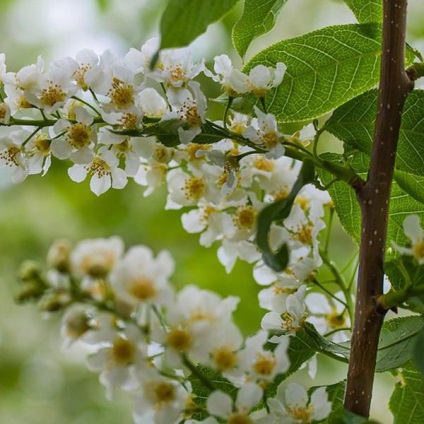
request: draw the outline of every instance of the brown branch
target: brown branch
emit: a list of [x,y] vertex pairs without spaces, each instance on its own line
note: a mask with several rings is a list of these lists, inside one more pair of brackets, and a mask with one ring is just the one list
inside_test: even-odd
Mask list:
[[386,311],[379,308],[376,299],[382,294],[384,273],[383,268],[387,232],[389,204],[402,112],[406,96],[413,87],[413,83],[405,71],[404,65],[407,0],[383,0],[383,38],[378,107],[368,180],[357,192],[357,199],[361,206],[362,226],[356,310],[345,401],[345,409],[365,417],[369,415],[379,336]]

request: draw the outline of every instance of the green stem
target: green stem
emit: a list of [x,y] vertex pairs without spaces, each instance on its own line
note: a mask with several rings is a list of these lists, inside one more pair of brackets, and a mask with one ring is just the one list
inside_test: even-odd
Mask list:
[[403,289],[395,291],[392,288],[389,292],[378,297],[377,302],[384,310],[388,310],[397,307],[401,307],[403,303],[404,303],[410,298],[415,296],[419,296],[424,294],[424,286],[412,287],[414,286],[408,286]]
[[406,69],[406,72],[409,77],[412,81],[416,81],[418,79],[422,77],[424,77],[424,62],[417,62],[412,65]]
[[323,286],[318,280],[314,279],[313,282],[314,284],[326,293],[332,298],[343,305],[349,310],[349,307],[346,302],[343,301],[336,296],[330,291]]
[[86,101],[78,97],[74,96],[72,98],[82,103],[91,109],[100,117],[101,117],[101,115],[99,111],[96,108]]
[[320,248],[320,255],[324,263],[329,269],[333,275],[336,283],[341,290],[346,299],[346,303],[345,305],[347,308],[351,324],[353,321],[353,308],[351,296],[345,280],[343,276],[338,269],[336,265],[328,256],[327,252]]
[[204,374],[189,360],[185,354],[182,354],[182,357],[183,363],[192,373],[194,375],[202,382],[202,384],[210,390],[215,390],[214,386]]

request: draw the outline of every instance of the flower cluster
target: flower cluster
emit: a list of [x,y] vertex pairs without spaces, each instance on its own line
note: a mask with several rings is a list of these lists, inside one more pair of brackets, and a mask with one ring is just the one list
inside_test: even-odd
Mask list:
[[[269,334],[263,330],[245,339],[231,318],[239,299],[232,297],[223,299],[212,292],[188,285],[177,293],[169,281],[175,265],[169,252],[163,251],[156,256],[146,246],[134,246],[125,252],[121,239],[113,237],[108,239],[85,240],[72,247],[68,241],[58,241],[51,248],[47,257],[48,270],[45,274],[33,264],[27,264],[22,268],[20,276],[22,283],[21,300],[36,299],[41,310],[46,313],[64,311],[61,332],[66,346],[77,343],[89,346],[88,367],[100,374],[100,380],[106,389],[107,396],[111,398],[116,387],[131,392],[135,399],[134,417],[135,423],[195,423],[199,422],[278,423],[283,415],[287,422],[309,422],[326,417],[332,408],[324,387],[315,391],[309,403],[305,389],[298,385],[294,389],[289,386],[284,407],[280,407],[282,400],[280,395],[270,399],[264,397],[265,390],[280,375],[289,369],[290,361],[288,356],[289,336],[280,337],[278,344],[269,345]],[[199,384],[208,392],[207,400],[198,396]],[[205,422],[196,419],[206,415],[210,416]],[[235,398],[229,393],[237,393]]]
[[[270,242],[273,249],[285,242],[290,249],[290,262],[283,273],[275,273],[262,262],[256,243],[257,217],[266,205],[288,196],[299,173],[300,163],[285,155],[288,146],[301,149],[315,136],[312,124],[291,136],[280,132],[275,116],[265,111],[264,95],[283,81],[286,68],[281,62],[272,69],[259,64],[247,73],[237,70],[226,55],[216,56],[212,72],[202,62],[194,63],[187,48],[162,51],[156,68],[150,69],[151,60],[158,47],[157,40],[151,39],[139,49],[131,49],[121,59],[107,51],[100,56],[89,50],[80,51],[75,58],[67,57],[45,66],[42,59],[16,72],[6,72],[5,57],[0,54],[0,80],[4,93],[1,105],[0,166],[11,167],[13,182],[21,181],[29,174],[46,174],[53,158],[72,162],[67,172],[72,180],[80,182],[91,176],[90,187],[98,196],[111,188],[124,188],[129,177],[145,187],[145,197],[166,182],[168,191],[166,209],[191,208],[182,215],[182,226],[190,233],[200,233],[200,245],[208,247],[215,242],[219,242],[218,258],[229,273],[238,258],[254,264],[254,279],[264,288],[259,295],[261,306],[268,311],[262,323],[264,329],[294,333],[304,322],[307,310],[304,301],[306,286],[321,264],[318,235],[325,226],[323,219],[324,207],[331,203],[328,194],[308,184],[299,192],[289,216],[271,227]],[[207,120],[207,99],[195,77],[202,73],[220,85],[229,102],[222,122]],[[234,98],[243,96],[256,99],[251,116],[230,110]]]

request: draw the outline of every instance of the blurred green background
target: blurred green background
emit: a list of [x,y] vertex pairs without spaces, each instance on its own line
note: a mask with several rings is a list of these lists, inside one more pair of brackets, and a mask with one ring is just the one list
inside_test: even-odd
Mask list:
[[[68,238],[75,242],[83,238],[106,237],[119,234],[128,246],[141,243],[150,246],[156,253],[162,249],[169,249],[178,263],[173,280],[177,287],[192,283],[215,290],[224,295],[236,295],[242,298],[235,318],[246,334],[257,331],[263,312],[258,309],[256,297],[260,288],[254,283],[249,265],[238,262],[233,273],[228,276],[216,258],[216,248],[205,249],[198,246],[198,235],[188,235],[181,228],[179,211],[164,211],[165,191],[160,191],[148,198],[143,197],[141,188],[131,182],[125,190],[109,192],[97,199],[90,191],[87,183],[77,184],[71,182],[66,174],[67,164],[55,162],[46,177],[30,177],[21,185],[8,186],[6,173],[0,174],[0,424],[54,424],[131,423],[131,398],[118,390],[114,402],[108,402],[96,375],[87,370],[84,363],[85,353],[77,348],[65,349],[61,347],[58,319],[43,320],[34,306],[17,306],[13,300],[17,290],[15,273],[22,260],[30,258],[42,261],[49,246],[57,238]],[[15,71],[21,67],[34,62],[40,53],[47,61],[74,54],[83,48],[92,48],[99,53],[108,48],[122,54],[131,47],[139,48],[148,37],[157,34],[158,23],[165,1],[129,0],[0,0],[0,52],[6,53],[8,70]],[[352,14],[340,1],[297,0],[288,2],[275,30],[254,42],[249,51],[248,57],[270,43],[331,24],[354,22]],[[221,23],[213,25],[208,32],[193,44],[195,57],[205,56],[209,61],[217,54],[226,53],[237,59],[231,46],[229,31],[242,10],[238,6]],[[424,51],[424,6],[421,0],[411,0],[410,7],[409,41],[418,49]],[[378,386],[374,398],[375,415],[384,423],[391,422],[385,406],[390,392],[389,377],[383,377]],[[341,265],[350,258],[354,247],[339,228],[334,234],[331,248]],[[317,382],[330,384],[344,377],[344,367],[334,369],[334,364],[322,360]],[[304,377],[307,384],[317,384]]]

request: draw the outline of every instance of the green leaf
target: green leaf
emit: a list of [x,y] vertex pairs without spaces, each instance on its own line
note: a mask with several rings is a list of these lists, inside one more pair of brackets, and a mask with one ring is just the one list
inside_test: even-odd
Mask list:
[[[266,396],[269,398],[276,396],[277,389],[281,382],[285,380],[300,368],[303,364],[314,356],[316,352],[313,341],[309,335],[304,331],[298,331],[294,337],[290,337],[290,341],[287,353],[288,353],[289,361],[290,365],[289,368],[286,372],[279,375],[266,387]],[[267,350],[273,350],[279,345],[268,342],[266,346]]]
[[160,25],[161,39],[161,49],[174,47],[178,47],[187,45],[206,30],[208,25],[218,20],[228,13],[238,0],[216,0],[212,1],[198,0],[169,0],[168,4],[162,16]]
[[[378,94],[377,90],[371,90],[339,107],[325,125],[325,129],[349,145],[365,153],[370,154],[373,138],[377,108],[377,100]],[[398,145],[398,151],[396,162],[397,169],[419,175],[424,175],[424,121],[421,114],[424,109],[424,90],[415,90],[409,94],[404,107]],[[406,177],[400,174],[399,178],[404,181]],[[421,199],[424,197],[421,190]]]
[[300,37],[282,41],[264,50],[255,56],[246,66],[244,71],[248,71],[256,65],[261,64],[268,66],[275,66],[278,61],[286,64],[287,70],[284,78],[281,84],[267,96],[266,101],[269,112],[274,113],[280,122],[292,122],[312,119],[320,116],[330,111],[356,96],[372,88],[378,81],[381,50],[380,44],[381,30],[379,24],[368,24],[333,26],[309,33]]
[[287,245],[283,244],[275,253],[270,247],[268,239],[268,233],[273,222],[277,220],[282,220],[288,217],[295,199],[298,193],[304,185],[313,182],[315,175],[314,167],[312,161],[305,160],[303,164],[297,179],[289,195],[285,198],[277,201],[265,207],[260,213],[258,217],[258,226],[256,239],[258,247],[262,250],[264,262],[270,267],[276,271],[281,271],[285,269],[289,261],[289,253]]
[[383,17],[382,4],[381,0],[344,0],[345,2],[352,11],[360,23],[371,22],[381,22]]
[[418,335],[424,325],[424,317],[420,316],[410,316],[390,320],[385,322],[382,329],[380,337],[376,368],[376,372],[381,372],[400,367],[411,360],[412,352]]
[[97,0],[97,5],[100,11],[104,13],[105,12],[110,8],[110,0]]
[[424,422],[424,381],[422,375],[415,369],[411,366],[406,367],[399,374],[401,381],[396,384],[394,391],[390,399],[389,406],[394,416],[394,424],[415,424]]
[[[396,259],[386,262],[384,267],[386,275],[387,275],[395,291],[404,289],[408,286],[412,286],[415,287],[424,285],[424,265],[418,265],[412,256],[406,256],[402,255]],[[424,299],[417,297],[410,297],[406,303],[409,309],[415,312],[424,314]]]
[[[395,253],[391,247],[392,241],[400,245],[407,245],[408,239],[403,232],[403,222],[406,216],[413,214],[417,214],[424,223],[424,204],[415,199],[407,193],[394,181],[392,187],[389,214],[389,222],[387,238],[387,247],[391,248],[387,253],[389,259],[393,258]],[[345,230],[353,239],[359,243],[360,237],[360,209],[354,192],[345,182],[335,182],[328,189],[334,203],[336,211]],[[356,153],[349,158],[349,163],[362,177],[366,179],[367,172],[369,165],[369,159],[366,154]],[[332,180],[332,176],[328,173],[320,171],[319,174],[325,185]],[[342,161],[343,159],[340,155],[338,160]],[[327,157],[335,160],[334,156]]]
[[317,352],[328,353],[339,358],[340,361],[347,363],[349,359],[350,353],[350,348],[348,343],[344,344],[339,344],[335,343],[319,334],[313,325],[309,323],[304,324],[304,328],[310,339],[309,340],[310,344]]
[[424,358],[423,354],[424,350],[424,329],[423,327],[416,338],[412,353],[412,358],[415,365],[422,375],[423,378],[424,374]]
[[244,56],[251,42],[259,36],[271,30],[274,25],[278,14],[288,0],[245,0],[243,13],[242,15],[233,28],[232,33],[233,44],[240,56]]
[[195,396],[194,401],[197,407],[196,411],[191,418],[198,420],[202,420],[208,417],[209,415],[206,409],[206,402],[209,395],[215,390],[220,390],[230,395],[235,400],[238,389],[230,382],[221,375],[221,373],[206,366],[202,365],[197,365],[196,367],[197,371],[205,377],[213,386],[214,390],[205,386],[199,378],[193,373],[189,376],[189,380],[192,386],[192,391]]
[[339,407],[329,416],[327,424],[380,424],[376,421],[367,419],[362,416],[357,415],[344,409],[343,407]]
[[395,173],[395,178],[400,188],[401,188],[410,195],[416,200],[424,204],[424,189],[423,191],[424,183],[424,177],[410,174],[402,171],[396,170]]

